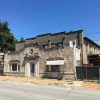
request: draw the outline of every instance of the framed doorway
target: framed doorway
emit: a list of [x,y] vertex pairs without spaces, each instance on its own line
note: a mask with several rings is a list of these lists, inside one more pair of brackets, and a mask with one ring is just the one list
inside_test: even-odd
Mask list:
[[35,74],[35,64],[34,63],[30,63],[30,72],[31,76],[34,76]]
[[25,76],[38,76],[38,63],[35,61],[29,61],[25,62]]

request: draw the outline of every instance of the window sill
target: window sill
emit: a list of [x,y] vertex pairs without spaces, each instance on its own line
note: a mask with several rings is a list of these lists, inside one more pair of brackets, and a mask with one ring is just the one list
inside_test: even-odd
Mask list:
[[10,71],[13,72],[20,72],[18,71]]

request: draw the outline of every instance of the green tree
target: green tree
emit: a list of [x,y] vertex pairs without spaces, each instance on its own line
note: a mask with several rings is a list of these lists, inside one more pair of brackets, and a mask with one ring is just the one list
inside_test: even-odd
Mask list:
[[20,39],[20,42],[25,42],[25,40],[22,36]]
[[15,49],[15,43],[17,40],[11,32],[9,26],[8,22],[6,21],[0,21],[0,51],[3,52],[10,51],[14,51]]

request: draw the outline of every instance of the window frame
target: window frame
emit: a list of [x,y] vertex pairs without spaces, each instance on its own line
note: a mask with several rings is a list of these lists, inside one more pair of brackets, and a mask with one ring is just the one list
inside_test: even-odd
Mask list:
[[[20,70],[20,64],[17,62],[14,62],[10,63],[10,66],[11,72],[19,72]],[[16,65],[17,69],[18,70],[13,70],[12,66],[13,68],[13,64],[16,64],[17,66]]]
[[[60,72],[60,65],[46,65],[46,72]],[[59,67],[57,68],[57,71],[55,70],[54,69],[56,69],[56,68],[53,67]],[[54,69],[53,68],[54,68]]]

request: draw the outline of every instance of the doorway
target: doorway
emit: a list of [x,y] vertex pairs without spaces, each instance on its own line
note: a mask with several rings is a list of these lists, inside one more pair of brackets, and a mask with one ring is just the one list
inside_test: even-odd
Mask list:
[[35,67],[34,63],[30,63],[30,72],[31,76],[34,76],[35,74]]
[[29,61],[25,63],[25,76],[37,76],[38,74],[38,67],[37,69],[38,65],[37,67],[37,62],[33,61]]

